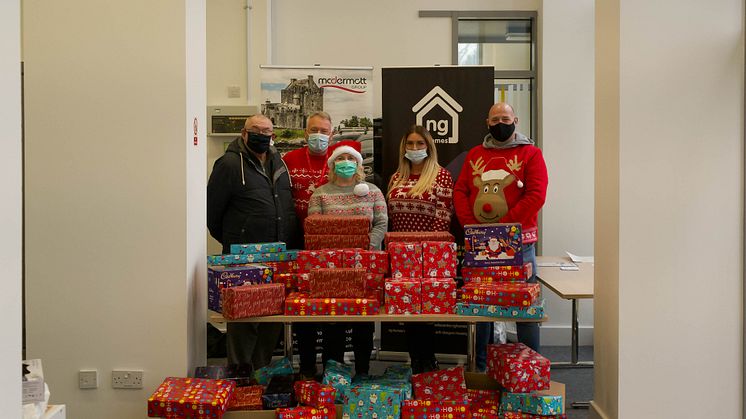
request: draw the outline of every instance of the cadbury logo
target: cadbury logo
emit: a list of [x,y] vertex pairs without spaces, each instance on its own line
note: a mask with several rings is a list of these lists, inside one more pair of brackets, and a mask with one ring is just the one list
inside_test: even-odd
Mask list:
[[231,279],[240,279],[241,275],[231,272],[222,272],[220,276],[221,281],[222,280]]

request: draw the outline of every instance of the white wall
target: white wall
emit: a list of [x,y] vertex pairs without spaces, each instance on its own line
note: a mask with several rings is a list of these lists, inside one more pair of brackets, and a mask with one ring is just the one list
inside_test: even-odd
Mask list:
[[[25,1],[23,21],[23,53],[26,66],[26,243],[28,356],[42,358],[54,401],[68,404],[69,418],[127,418],[144,416],[146,399],[166,375],[186,375],[195,362],[204,362],[204,128],[200,147],[193,147],[192,122],[196,115],[204,127],[204,69],[204,40],[204,0],[101,2],[72,0],[61,3]],[[112,390],[111,370],[120,369],[144,369],[144,390]],[[77,370],[91,368],[99,369],[99,389],[78,390]]]
[[0,207],[0,305],[4,313],[0,318],[0,328],[2,332],[0,340],[0,406],[3,406],[3,415],[10,417],[21,417],[21,380],[18,372],[22,357],[21,346],[22,337],[21,322],[22,234],[22,186],[21,107],[20,50],[20,1],[0,2],[0,93],[0,124],[3,128],[3,134],[0,138],[0,190],[4,203]]
[[[618,324],[618,401],[611,397],[598,402],[596,411],[609,417],[634,418],[689,417],[742,418],[742,329],[743,209],[744,43],[743,2],[735,0],[706,3],[689,0],[681,1],[622,1],[615,17],[619,25],[618,112],[613,104],[599,103],[599,119],[618,117],[618,235],[598,238],[597,248],[618,246],[618,284],[618,313],[596,323],[599,329]],[[595,368],[605,381],[596,383],[596,391],[615,377],[606,374],[609,362],[605,359]],[[603,292],[607,285],[600,277],[596,282]],[[606,173],[598,178],[614,180]],[[615,170],[612,165],[600,171]]]

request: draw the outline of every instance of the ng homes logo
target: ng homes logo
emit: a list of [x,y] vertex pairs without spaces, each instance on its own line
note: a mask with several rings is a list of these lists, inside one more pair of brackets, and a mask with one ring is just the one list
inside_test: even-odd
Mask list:
[[[459,121],[459,113],[463,111],[462,106],[439,86],[436,86],[411,108],[416,115],[416,124],[425,127],[431,134],[435,143],[445,143],[454,144],[458,143]],[[436,112],[436,107],[440,108],[443,112]]]

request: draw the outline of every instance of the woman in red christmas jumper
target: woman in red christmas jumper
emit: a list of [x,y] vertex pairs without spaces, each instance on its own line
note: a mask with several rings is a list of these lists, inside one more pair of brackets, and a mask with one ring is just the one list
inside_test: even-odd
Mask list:
[[[365,181],[365,174],[363,170],[363,159],[360,153],[360,143],[355,142],[354,145],[342,145],[334,149],[327,161],[329,171],[328,182],[315,190],[309,202],[308,215],[319,214],[331,214],[341,216],[357,216],[364,215],[370,219],[371,227],[369,235],[371,250],[380,249],[388,223],[385,199],[380,189],[373,184]],[[374,326],[372,322],[352,323],[352,344],[355,357],[355,372],[359,375],[365,375],[369,373],[370,358],[373,347],[373,336]],[[324,324],[323,334],[325,358],[344,363],[344,335],[345,323]]]
[[[535,243],[538,239],[537,226],[538,213],[545,201],[548,180],[547,169],[540,149],[535,146],[533,141],[524,135],[515,131],[518,121],[511,106],[505,103],[496,103],[490,108],[486,122],[489,132],[484,138],[483,143],[471,149],[467,155],[454,189],[454,198],[456,214],[461,225],[487,223],[522,223],[523,261],[532,263],[535,272]],[[540,339],[538,323],[519,322],[517,326],[518,340],[535,350],[539,351]],[[484,370],[486,366],[486,345],[491,335],[490,323],[480,324],[477,331],[477,370]],[[534,274],[528,281],[537,282]]]
[[[389,182],[388,209],[391,231],[449,231],[453,210],[452,205],[453,181],[450,173],[438,164],[437,150],[431,135],[423,126],[412,125],[400,141],[399,167]],[[429,372],[438,369],[438,363],[435,357],[432,342],[434,334],[434,327],[432,323],[406,323],[406,332],[413,373]]]

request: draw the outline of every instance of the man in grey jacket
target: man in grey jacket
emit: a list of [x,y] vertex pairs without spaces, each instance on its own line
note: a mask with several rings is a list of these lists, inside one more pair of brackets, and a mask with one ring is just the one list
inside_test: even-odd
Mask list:
[[[297,248],[300,238],[291,190],[291,184],[287,169],[279,154],[270,144],[274,136],[272,121],[262,115],[254,115],[247,119],[239,137],[229,145],[224,155],[216,161],[207,186],[207,224],[211,235],[223,245],[223,253],[229,253],[231,244],[283,241],[291,248]],[[251,364],[255,369],[263,367],[271,361],[272,352],[276,346],[281,332],[281,323],[227,323],[227,355],[229,364]]]

